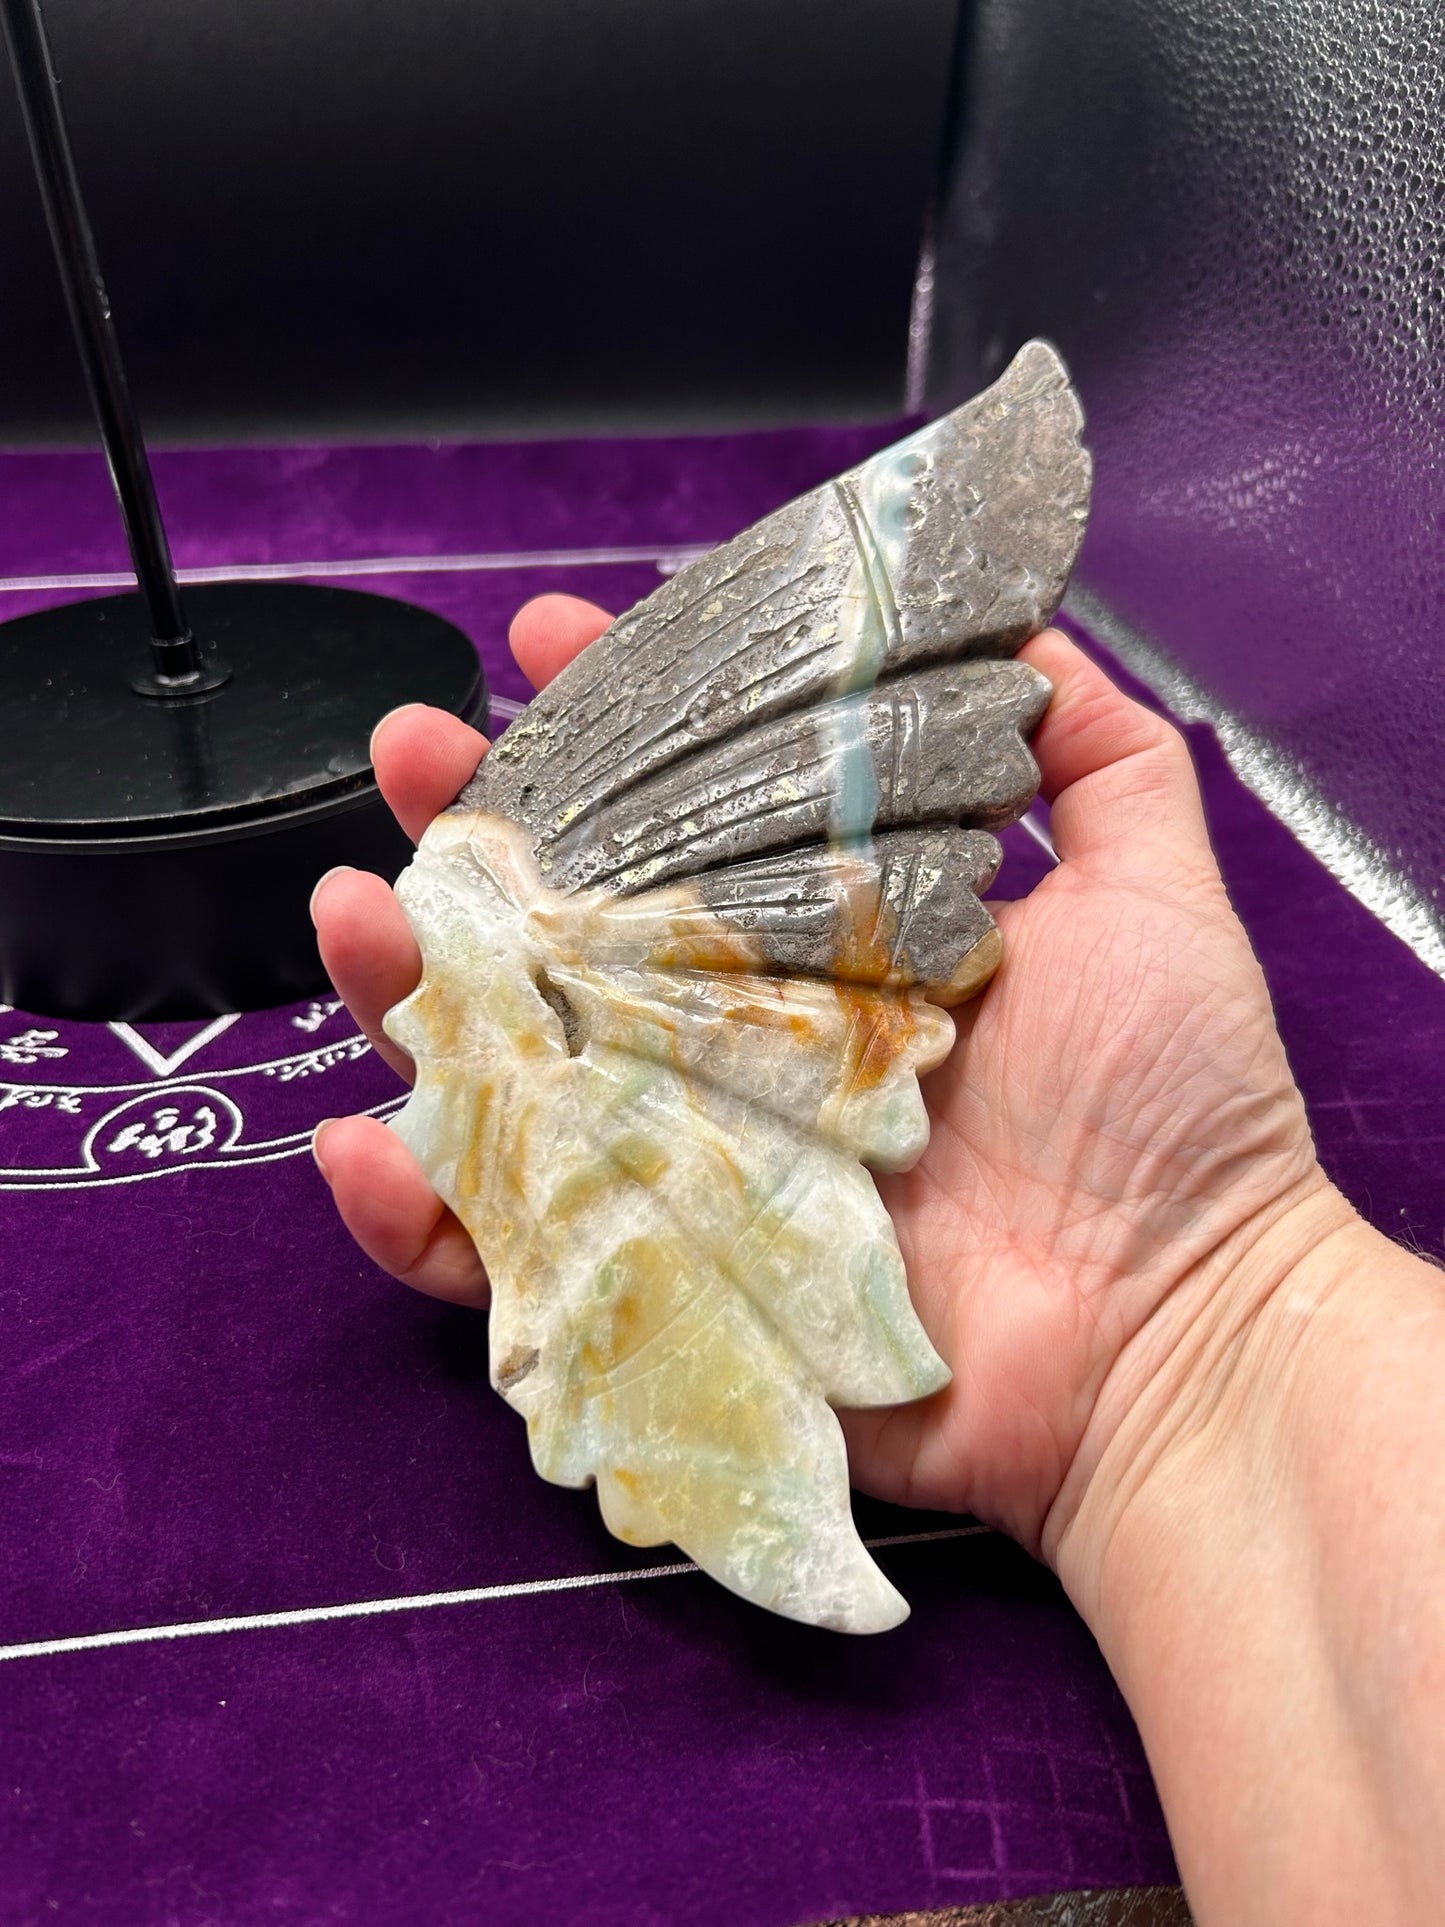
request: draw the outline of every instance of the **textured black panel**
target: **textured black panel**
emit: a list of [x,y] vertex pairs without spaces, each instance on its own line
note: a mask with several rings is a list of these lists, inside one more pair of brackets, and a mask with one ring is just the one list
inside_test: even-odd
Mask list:
[[[375,432],[463,434],[893,413],[901,406],[911,291],[925,206],[934,183],[956,0],[371,0],[134,0],[46,0],[77,158],[141,407],[151,432],[177,437]],[[86,434],[86,414],[7,77],[0,83],[0,439]]]
[[1445,906],[1445,687],[1440,618],[1445,596],[1445,8],[1423,0],[983,0],[972,57],[967,143],[956,158],[941,224],[932,381],[937,406],[992,375],[1022,337],[1041,332],[1064,349],[1084,401],[1098,470],[1094,512],[1080,577],[1295,761],[1435,901]]

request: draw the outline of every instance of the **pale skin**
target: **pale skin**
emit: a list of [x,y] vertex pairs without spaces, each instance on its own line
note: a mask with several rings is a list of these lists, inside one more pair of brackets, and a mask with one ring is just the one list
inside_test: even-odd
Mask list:
[[[1098,1639],[1138,1720],[1200,1927],[1416,1923],[1442,1917],[1445,1859],[1445,1275],[1364,1225],[1321,1171],[1256,960],[1219,880],[1185,743],[1170,725],[1125,697],[1063,635],[1051,630],[1023,651],[1057,692],[1034,741],[1061,863],[1024,901],[996,906],[1006,960],[984,995],[958,1012],[958,1047],[924,1085],[934,1130],[916,1169],[881,1181],[923,1323],[955,1374],[951,1387],[918,1406],[843,1415],[855,1483],[892,1501],[971,1512],[1004,1528],[1053,1566]],[[375,1262],[417,1289],[480,1308],[487,1281],[469,1239],[396,1137],[375,1120],[349,1117],[320,1127],[316,1155],[348,1228]],[[312,909],[331,978],[374,1045],[405,1078],[411,1066],[380,1030],[383,1013],[417,983],[420,955],[388,886],[369,874],[339,870],[319,884]],[[379,784],[414,839],[471,775],[485,743],[456,718],[415,706],[384,719],[372,744]],[[539,687],[604,629],[608,615],[572,598],[548,595],[525,607],[511,630],[517,662]]]

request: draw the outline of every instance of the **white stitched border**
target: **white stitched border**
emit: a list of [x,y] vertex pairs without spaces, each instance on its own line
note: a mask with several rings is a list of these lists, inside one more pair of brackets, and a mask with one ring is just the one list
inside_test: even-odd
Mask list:
[[[711,545],[688,544],[671,546],[608,547],[496,553],[448,554],[213,565],[176,569],[177,578],[181,583],[199,584],[235,581],[283,581],[301,577],[338,578],[373,575],[481,572],[613,564],[652,563],[668,575],[708,552]],[[0,592],[24,593],[78,589],[127,589],[137,584],[131,571],[95,571],[0,578]]]
[[[655,1566],[345,1603],[110,1631],[0,1646],[0,1662],[252,1630],[268,1630],[409,1611],[584,1589],[697,1573],[700,1569],[689,1560]],[[976,1524],[938,1530],[883,1536],[864,1541],[870,1550],[992,1534],[992,1528]]]

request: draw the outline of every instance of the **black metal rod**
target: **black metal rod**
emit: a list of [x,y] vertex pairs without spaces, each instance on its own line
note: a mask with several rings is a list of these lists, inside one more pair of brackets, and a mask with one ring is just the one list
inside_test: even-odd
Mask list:
[[139,585],[151,614],[153,671],[166,682],[196,677],[201,663],[184,612],[142,435],[129,393],[111,312],[65,128],[58,80],[45,32],[39,0],[0,0],[0,11],[51,239]]

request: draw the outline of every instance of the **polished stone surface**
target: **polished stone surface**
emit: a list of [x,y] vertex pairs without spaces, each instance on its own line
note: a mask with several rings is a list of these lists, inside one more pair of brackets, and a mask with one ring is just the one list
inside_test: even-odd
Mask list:
[[867,1170],[907,1169],[928,1142],[918,1075],[942,1061],[954,1039],[945,1006],[979,990],[999,961],[999,936],[980,898],[999,865],[994,836],[1029,807],[1038,779],[1026,739],[1050,699],[1046,679],[1011,656],[1054,613],[1084,529],[1090,476],[1078,403],[1054,351],[1030,342],[993,389],[690,564],[613,627],[533,703],[429,832],[397,891],[423,951],[424,981],[387,1024],[417,1065],[416,1091],[395,1125],[474,1238],[492,1279],[494,1383],[526,1418],[536,1469],[560,1485],[596,1484],[605,1521],[628,1544],[676,1543],[728,1587],[787,1616],[858,1633],[896,1625],[908,1607],[869,1558],[851,1522],[844,1440],[831,1406],[886,1406],[925,1396],[948,1381],[911,1308],[898,1243]]
[[922,998],[741,973],[695,974],[594,962],[611,947],[589,937],[619,900],[601,891],[562,896],[542,884],[523,833],[499,817],[445,815],[434,824],[398,890],[424,949],[423,986],[388,1018],[388,1030],[417,1063],[417,1088],[395,1125],[475,1239],[491,1273],[493,1382],[526,1419],[536,1470],[558,1485],[596,1484],[605,1522],[628,1545],[676,1543],[723,1583],[779,1613],[848,1631],[881,1631],[906,1617],[907,1605],[868,1556],[851,1522],[845,1442],[829,1404],[888,1406],[936,1391],[950,1376],[915,1319],[892,1226],[859,1157],[893,1167],[917,1157],[928,1135],[916,1074],[939,1063],[954,1039],[951,1019]]

